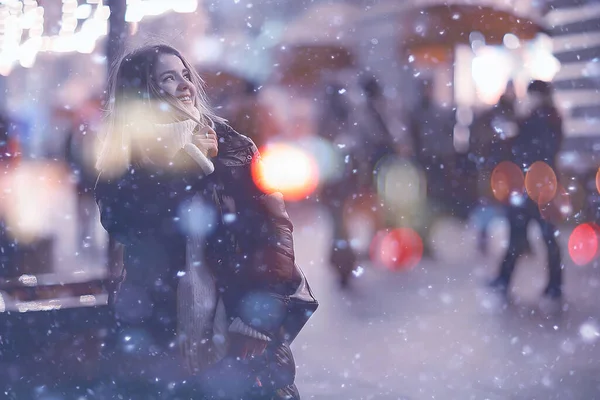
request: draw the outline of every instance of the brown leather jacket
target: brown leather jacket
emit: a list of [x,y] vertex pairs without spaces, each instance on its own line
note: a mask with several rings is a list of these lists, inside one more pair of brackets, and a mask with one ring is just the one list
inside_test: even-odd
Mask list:
[[[100,209],[102,226],[125,246],[124,261],[128,279],[146,279],[150,285],[158,278],[172,286],[177,286],[177,273],[185,270],[186,236],[181,230],[182,208],[198,192],[208,205],[206,216],[191,216],[205,221],[211,228],[206,240],[205,257],[216,278],[218,288],[223,297],[228,317],[232,320],[238,317],[245,323],[270,337],[291,342],[318,306],[302,272],[295,263],[293,240],[293,226],[286,211],[282,195],[278,193],[265,193],[258,189],[251,176],[251,166],[260,156],[254,142],[222,123],[215,127],[219,141],[219,155],[212,160],[216,170],[208,176],[183,150],[176,155],[172,166],[164,169],[131,167],[120,177],[106,180],[100,175],[96,188],[96,198]],[[132,270],[139,271],[132,278]]]

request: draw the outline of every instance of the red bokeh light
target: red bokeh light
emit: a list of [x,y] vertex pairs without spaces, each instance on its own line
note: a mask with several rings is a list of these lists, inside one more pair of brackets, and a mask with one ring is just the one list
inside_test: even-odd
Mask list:
[[569,238],[568,246],[569,254],[574,263],[578,265],[584,265],[590,263],[596,256],[598,249],[598,228],[595,224],[585,223],[576,227],[572,232]]
[[419,263],[423,254],[423,244],[419,234],[412,229],[408,228],[399,228],[388,231],[381,231],[376,234],[371,244],[370,252],[371,258],[374,262],[379,263],[392,270],[398,270],[411,269]]
[[491,177],[491,185],[494,196],[497,200],[505,203],[509,201],[511,193],[523,193],[525,186],[525,179],[522,170],[515,164],[509,161],[503,161],[496,166],[493,171]]
[[311,156],[301,149],[285,144],[277,144],[266,147],[262,152],[262,157],[253,159],[252,168],[252,177],[259,189],[266,193],[276,192],[281,192],[287,200],[292,201],[302,200],[315,191],[319,182],[318,168],[315,160]]
[[525,187],[530,198],[539,205],[543,205],[551,202],[555,196],[557,191],[558,183],[556,175],[549,165],[542,161],[537,161],[531,165],[525,177]]

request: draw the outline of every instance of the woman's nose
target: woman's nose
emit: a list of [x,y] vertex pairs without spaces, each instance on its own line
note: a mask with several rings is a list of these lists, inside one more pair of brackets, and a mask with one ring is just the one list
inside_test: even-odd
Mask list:
[[184,91],[188,89],[189,89],[190,85],[189,81],[187,81],[184,77],[179,83],[178,90],[180,91]]

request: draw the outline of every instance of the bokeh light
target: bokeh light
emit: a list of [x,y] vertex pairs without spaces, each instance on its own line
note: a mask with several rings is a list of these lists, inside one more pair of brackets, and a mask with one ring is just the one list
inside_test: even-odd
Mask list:
[[419,263],[423,254],[423,244],[422,240],[417,232],[410,228],[400,228],[389,231],[381,231],[376,234],[372,242],[370,250],[372,261],[381,264],[391,270],[402,270],[411,269]]
[[572,232],[569,238],[568,246],[569,254],[574,263],[581,266],[585,265],[591,262],[596,256],[598,248],[598,228],[595,224],[585,223],[576,227]]
[[423,204],[426,196],[426,187],[425,178],[422,172],[415,166],[407,160],[394,157],[388,157],[380,161],[377,166],[375,171],[377,176],[377,192],[386,205],[396,210],[405,210],[410,208],[414,208]]
[[339,151],[334,146],[330,141],[318,136],[312,136],[310,137],[303,138],[298,142],[298,146],[312,156],[316,162],[319,174],[319,183],[323,184],[327,182],[332,182],[339,181],[343,176],[346,166],[343,154]]
[[565,221],[573,214],[573,208],[570,195],[563,186],[559,184],[554,197],[549,203],[539,205],[539,210],[542,217],[551,222],[557,224]]
[[266,147],[262,152],[262,157],[254,160],[252,166],[252,175],[255,182],[260,189],[266,193],[277,191],[281,192],[287,200],[296,201],[304,199],[314,192],[319,182],[319,173],[317,164],[314,158],[305,151],[297,147],[288,144],[278,143]]
[[509,161],[503,161],[496,166],[492,172],[491,179],[491,187],[495,198],[500,202],[507,203],[513,194],[520,194],[524,192],[525,186],[525,180],[523,172],[516,164]]
[[67,179],[67,174],[63,166],[57,163],[23,162],[7,174],[3,175],[0,181],[0,216],[5,220],[8,227],[7,232],[14,238],[22,242],[30,243],[43,236],[49,232],[51,227],[52,211],[58,207],[58,194]]
[[[198,198],[195,198],[190,201],[182,204],[178,210],[176,220],[178,223],[179,229],[188,236],[204,238],[216,228],[217,218],[217,211],[214,206],[203,201]],[[228,222],[229,214],[224,217],[226,222]]]
[[600,193],[600,168],[599,168],[596,174],[596,188],[599,193]]
[[550,203],[555,196],[557,191],[558,184],[556,175],[551,167],[543,161],[537,161],[531,165],[525,177],[525,185],[527,193],[532,200],[538,204],[545,204]]
[[512,69],[509,56],[501,50],[488,46],[482,46],[476,50],[476,56],[472,62],[472,76],[476,86],[478,96],[484,103],[492,105],[496,103],[502,94],[504,90]]

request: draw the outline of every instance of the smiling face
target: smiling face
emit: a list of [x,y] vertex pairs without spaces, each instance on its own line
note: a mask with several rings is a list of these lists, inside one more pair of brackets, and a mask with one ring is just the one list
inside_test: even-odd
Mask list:
[[166,53],[158,56],[155,66],[154,74],[158,88],[165,93],[178,99],[182,108],[193,114],[195,110],[195,104],[197,91],[192,82],[191,72],[186,67],[181,59],[177,56],[173,54],[167,54]]

